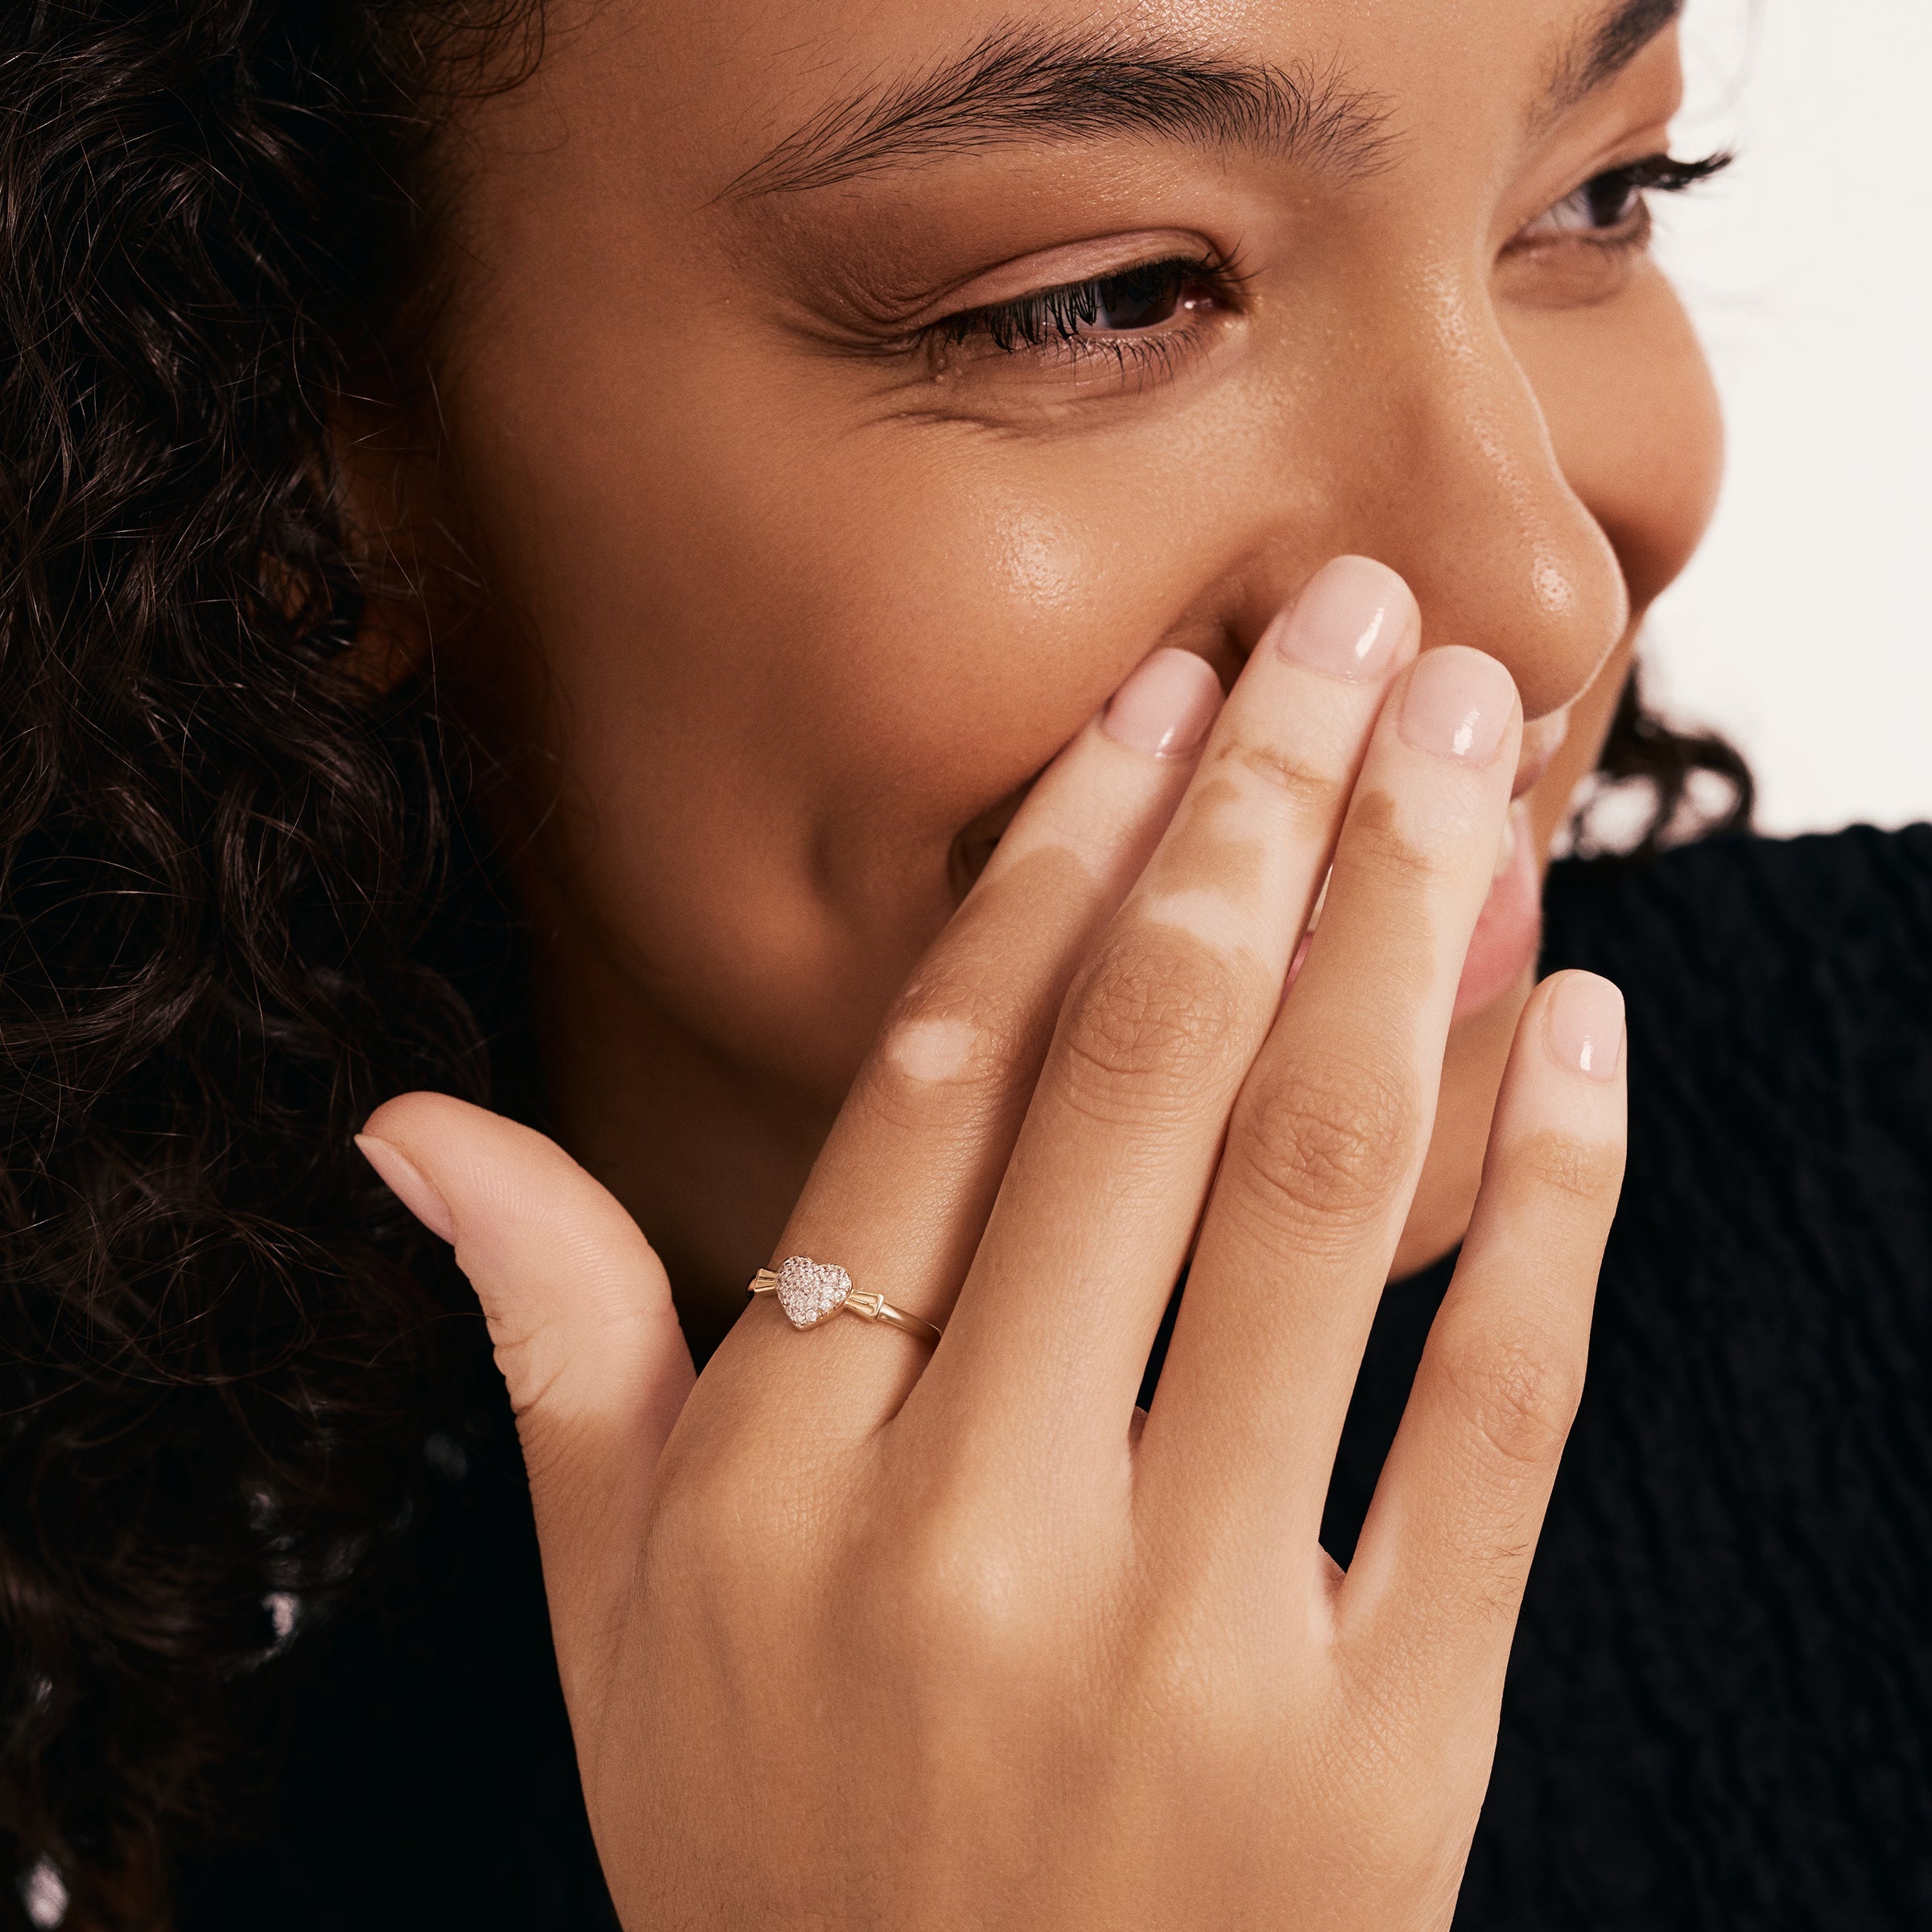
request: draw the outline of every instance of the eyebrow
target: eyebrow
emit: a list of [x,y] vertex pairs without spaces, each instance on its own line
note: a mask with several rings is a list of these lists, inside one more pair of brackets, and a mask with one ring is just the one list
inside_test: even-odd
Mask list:
[[1020,142],[1146,136],[1288,155],[1344,174],[1372,172],[1386,150],[1382,110],[1368,95],[1346,89],[1338,69],[1307,72],[1230,59],[1169,38],[1135,39],[1118,32],[1061,32],[1011,26],[989,34],[959,56],[896,85],[876,86],[834,101],[737,176],[720,195],[722,200],[816,189],[910,163]]
[[1576,105],[1627,68],[1657,36],[1679,19],[1685,0],[1620,0],[1584,27],[1558,54],[1539,109],[1539,118],[1550,119]]

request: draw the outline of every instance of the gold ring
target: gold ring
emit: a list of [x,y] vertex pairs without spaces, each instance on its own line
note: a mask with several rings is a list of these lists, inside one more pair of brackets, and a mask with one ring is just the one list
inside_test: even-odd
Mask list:
[[840,1311],[851,1312],[869,1322],[884,1322],[933,1345],[939,1341],[942,1327],[894,1307],[877,1294],[854,1292],[848,1274],[844,1268],[795,1255],[784,1261],[777,1270],[761,1269],[753,1278],[748,1291],[753,1295],[774,1294],[795,1328],[807,1329]]

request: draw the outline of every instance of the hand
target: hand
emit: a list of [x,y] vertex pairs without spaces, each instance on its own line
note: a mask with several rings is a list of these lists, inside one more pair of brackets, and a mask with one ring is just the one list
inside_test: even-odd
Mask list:
[[[1196,759],[1149,754],[1197,740],[1220,696],[1198,660],[1158,653],[1045,774],[891,1016],[824,1149],[783,1242],[947,1327],[938,1348],[846,1316],[800,1334],[766,1300],[740,1321],[693,1390],[663,1269],[617,1204],[547,1141],[450,1099],[407,1096],[371,1119],[372,1158],[446,1234],[481,1295],[520,1419],[563,1676],[597,1846],[625,1926],[1425,1928],[1447,1924],[1487,1780],[1515,1612],[1583,1376],[1592,1287],[1622,1171],[1621,1000],[1606,982],[1572,973],[1540,987],[1525,1011],[1496,1112],[1480,1202],[1349,1572],[1317,1542],[1328,1472],[1364,1343],[1426,1150],[1459,968],[1492,873],[1517,758],[1521,709],[1503,667],[1472,650],[1416,651],[1420,624],[1406,588],[1380,566],[1341,559],[1256,649]],[[1150,1414],[1134,1405],[1156,1324],[1191,1248],[1186,1295]],[[1299,978],[1282,990],[1331,857],[1332,881]]]

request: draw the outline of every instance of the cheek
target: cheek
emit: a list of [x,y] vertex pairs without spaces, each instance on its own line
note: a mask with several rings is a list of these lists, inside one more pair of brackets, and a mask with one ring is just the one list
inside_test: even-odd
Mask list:
[[1723,426],[1709,368],[1681,303],[1659,270],[1647,266],[1624,295],[1597,308],[1518,316],[1509,327],[1510,339],[1541,403],[1560,469],[1614,547],[1630,591],[1633,621],[1683,568],[1709,523],[1723,470]]
[[663,381],[627,398],[570,382],[552,358],[550,390],[530,395],[533,359],[450,406],[457,444],[498,584],[540,645],[542,690],[522,729],[542,734],[576,807],[545,820],[544,890],[572,900],[624,957],[624,970],[685,1023],[743,1055],[829,1090],[843,1082],[894,989],[952,907],[947,855],[956,833],[1052,758],[1170,624],[1200,583],[1201,533],[1228,517],[1192,465],[1160,466],[1152,437],[1117,463],[976,428],[877,423],[828,435],[828,414],[742,382]]
[[687,419],[672,410],[609,435],[607,418],[550,469],[536,489],[555,533],[532,588],[553,675],[576,686],[579,755],[618,735],[634,749],[642,735],[714,796],[664,803],[696,822],[716,818],[721,797],[753,791],[775,836],[786,825],[809,845],[826,892],[847,906],[903,905],[909,862],[939,878],[953,835],[1046,763],[1196,600],[1236,518],[1238,489],[1173,456],[1158,431],[1057,442],[964,424],[876,421],[829,433],[840,413],[807,397],[738,415],[753,383],[690,385],[710,406]]
[[774,667],[799,716],[821,716],[826,726],[808,809],[837,816],[862,798],[890,795],[909,832],[937,842],[1038,770],[1102,702],[1137,654],[1133,613],[1157,596],[1163,563],[1138,543],[1140,513],[1124,522],[1102,516],[1035,456],[988,460],[985,452],[893,448],[886,437],[831,490],[806,485],[810,503],[766,522],[756,574],[797,587],[775,640],[784,661]]

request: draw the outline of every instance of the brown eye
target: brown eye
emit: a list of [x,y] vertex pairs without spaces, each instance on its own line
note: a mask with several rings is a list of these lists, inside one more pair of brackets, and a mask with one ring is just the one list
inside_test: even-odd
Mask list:
[[1523,231],[1523,239],[1532,240],[1560,235],[1599,234],[1624,227],[1643,213],[1643,183],[1634,169],[1620,168],[1597,175],[1571,192]]
[[1586,202],[1591,225],[1601,229],[1620,226],[1639,210],[1642,202],[1642,189],[1628,170],[1616,170],[1594,178],[1579,192]]
[[1180,307],[1188,273],[1187,264],[1170,262],[1131,270],[1092,284],[1094,296],[1092,328],[1114,333],[1148,328],[1170,320]]
[[1660,153],[1600,173],[1579,186],[1519,232],[1517,244],[1532,244],[1563,237],[1597,238],[1604,242],[1641,241],[1648,234],[1646,192],[1680,193],[1714,177],[1731,164],[1732,155],[1722,152],[1695,160],[1681,161]]
[[1133,267],[1080,283],[1063,285],[994,307],[965,312],[937,326],[941,340],[958,344],[982,336],[1001,350],[1075,341],[1091,336],[1129,336],[1155,329],[1182,316],[1217,305],[1223,285],[1215,264],[1170,258]]

